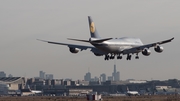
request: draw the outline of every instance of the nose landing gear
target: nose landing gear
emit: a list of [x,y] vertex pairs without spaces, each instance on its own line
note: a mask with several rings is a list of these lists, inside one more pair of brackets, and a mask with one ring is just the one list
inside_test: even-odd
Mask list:
[[135,59],[139,59],[138,53],[135,58]]

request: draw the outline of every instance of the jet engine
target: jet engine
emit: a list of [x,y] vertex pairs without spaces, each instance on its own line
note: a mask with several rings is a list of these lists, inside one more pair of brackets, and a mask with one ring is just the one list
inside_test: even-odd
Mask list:
[[158,45],[153,49],[157,52],[160,53],[163,51],[163,47]]
[[145,48],[142,52],[143,55],[148,56],[152,53],[151,52],[149,49]]
[[103,54],[95,53],[94,54],[94,55],[99,56],[103,56]]
[[72,53],[78,53],[80,51],[78,50],[80,49],[76,48],[69,47],[69,51]]

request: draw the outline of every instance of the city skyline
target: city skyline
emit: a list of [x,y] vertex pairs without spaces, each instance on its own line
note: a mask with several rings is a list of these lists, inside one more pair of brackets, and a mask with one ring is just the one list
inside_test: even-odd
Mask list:
[[[89,69],[88,67],[88,72],[85,74],[84,79],[86,81],[103,81],[103,82],[107,80],[114,81],[120,81],[120,72],[118,71],[116,71],[116,64],[114,64],[114,69],[111,76],[108,76],[106,79],[106,73],[100,73],[97,77],[97,75],[93,77],[91,75],[91,71],[90,73]],[[112,78],[110,79],[107,78]]]
[[[107,79],[108,76],[106,78],[106,73],[101,73],[97,76],[96,74],[96,76],[92,75],[95,77],[91,77],[91,73],[89,69],[91,68],[88,68],[88,72],[84,75],[84,79],[79,78],[75,80],[79,80],[92,81],[98,81],[98,80],[103,81],[104,82],[108,80],[108,77]],[[39,72],[39,76],[35,76],[30,78],[34,78],[49,79],[54,79],[54,75],[52,74],[47,73],[42,70],[40,71]],[[114,72],[110,73],[113,75],[109,75],[112,77],[112,81],[120,81],[120,72],[116,70],[116,64],[114,64],[114,70],[111,70]],[[6,73],[4,71],[0,71],[0,76],[2,77],[6,77]],[[12,74],[9,74],[8,77],[13,77]],[[63,79],[61,78],[55,78],[58,79]],[[68,78],[63,78],[66,79],[70,79]],[[97,80],[95,79],[99,79]],[[1,76],[2,75],[4,76]]]
[[[155,80],[180,79],[179,75],[180,67],[179,58],[180,28],[180,15],[179,11],[180,7],[180,1],[171,1],[167,0],[153,1],[144,1],[140,0],[134,1],[132,0],[128,1],[124,0],[106,1],[82,1],[84,0],[68,1],[64,0],[60,1],[52,1],[44,0],[43,2],[39,1],[29,1],[23,2],[19,0],[13,1],[8,1],[0,1],[0,12],[2,16],[0,16],[1,21],[0,26],[0,51],[1,71],[5,71],[7,74],[11,74],[14,76],[20,76],[31,77],[38,76],[38,71],[42,70],[49,73],[54,74],[54,78],[71,78],[75,80],[79,78],[83,79],[84,73],[87,72],[87,68],[90,67],[91,75],[95,76],[101,73],[106,73],[106,75],[112,75],[110,72],[113,68],[114,63],[116,62],[117,70],[121,72],[121,80],[125,80],[131,78],[141,80],[151,80],[152,78]],[[155,42],[173,37],[176,38],[169,44],[163,45],[164,51],[160,54],[157,53],[151,48],[151,56],[146,57],[139,53],[139,60],[135,60],[133,56],[131,61],[126,61],[126,56],[123,56],[123,60],[118,60],[104,61],[104,57],[97,57],[88,50],[74,54],[70,53],[68,47],[48,44],[35,40],[40,39],[68,43],[72,43],[68,38],[89,39],[90,36],[87,15],[92,17],[100,36],[107,38],[111,37],[115,38],[126,37],[137,37],[141,39],[144,44]],[[74,42],[74,44],[89,45],[88,43]]]

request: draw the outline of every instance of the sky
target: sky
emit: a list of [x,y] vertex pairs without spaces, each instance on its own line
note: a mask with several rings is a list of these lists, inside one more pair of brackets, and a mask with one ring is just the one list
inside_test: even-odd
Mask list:
[[[88,71],[88,67],[92,77],[98,76],[104,72],[108,77],[112,75],[114,63],[115,65],[116,63],[117,71],[120,71],[120,79],[123,80],[129,79],[146,80],[157,80],[180,79],[179,45],[180,41],[180,1],[176,0],[101,0],[58,0],[0,0],[0,71],[4,71],[7,75],[11,74],[14,76],[38,77],[41,70],[49,74],[54,74],[54,78],[59,78],[61,79],[70,78],[74,80],[83,80],[85,75]],[[127,61],[124,55],[122,60],[116,60],[104,61],[104,56],[98,57],[96,56],[88,50],[73,54],[69,52],[69,48],[66,46],[54,45],[36,40],[36,39],[40,39],[74,44],[91,46],[91,44],[71,41],[66,39],[68,38],[89,39],[90,36],[87,16],[91,16],[101,37],[105,38],[114,37],[112,38],[129,37],[137,37],[141,39],[144,44],[156,42],[176,37],[171,43],[163,44],[164,50],[162,53],[156,53],[153,48],[150,49],[152,53],[150,56],[144,56],[140,53],[140,59],[138,60],[134,59],[134,55],[131,61]]]

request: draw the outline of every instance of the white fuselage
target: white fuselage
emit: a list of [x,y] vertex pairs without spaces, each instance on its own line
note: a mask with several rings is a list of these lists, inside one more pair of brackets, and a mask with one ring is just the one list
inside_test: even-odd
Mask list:
[[41,93],[42,93],[42,91],[36,90],[31,90],[31,92],[36,94]]
[[138,95],[140,94],[136,91],[127,91],[127,93],[129,96],[132,95]]
[[92,45],[104,52],[118,54],[122,52],[123,50],[131,48],[138,46],[143,45],[143,44],[139,38],[135,38],[123,37],[124,38],[119,38],[113,39],[106,41],[105,41],[101,43],[93,44],[92,42]]

